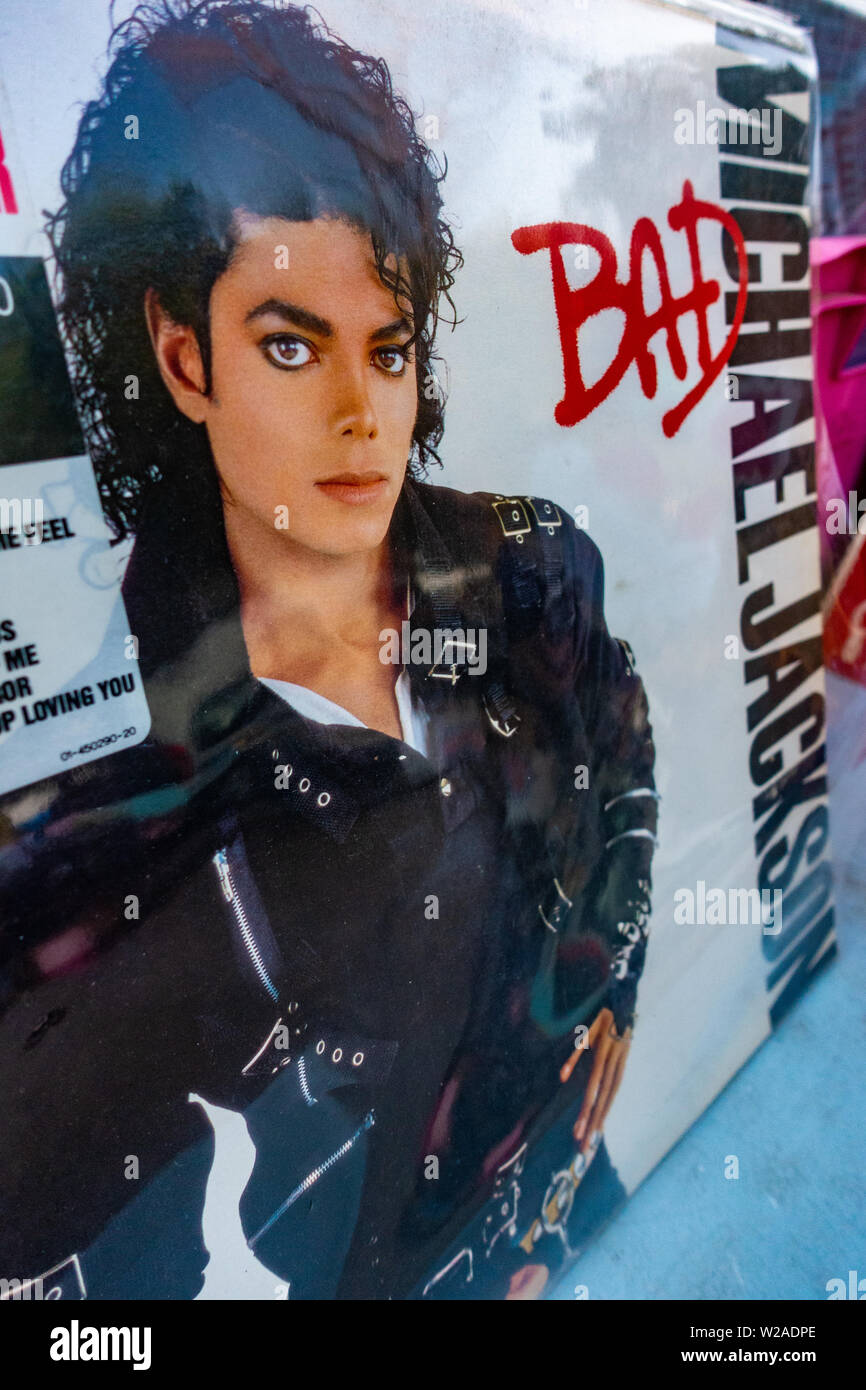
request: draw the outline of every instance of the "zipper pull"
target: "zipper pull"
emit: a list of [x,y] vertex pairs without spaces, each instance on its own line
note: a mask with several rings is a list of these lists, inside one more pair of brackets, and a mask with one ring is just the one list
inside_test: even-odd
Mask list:
[[213,856],[213,861],[216,867],[224,898],[228,902],[232,902],[234,898],[234,892],[232,886],[226,851],[222,849]]

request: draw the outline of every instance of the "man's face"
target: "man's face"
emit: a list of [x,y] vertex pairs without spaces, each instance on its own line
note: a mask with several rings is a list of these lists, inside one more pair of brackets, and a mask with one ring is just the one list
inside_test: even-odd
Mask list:
[[377,275],[369,236],[333,218],[304,222],[244,217],[238,220],[241,238],[228,270],[215,282],[210,303],[213,390],[203,418],[229,507],[246,514],[238,521],[259,523],[290,543],[333,556],[379,547],[384,538],[404,479],[417,409],[417,392],[413,350],[403,347],[413,331]]

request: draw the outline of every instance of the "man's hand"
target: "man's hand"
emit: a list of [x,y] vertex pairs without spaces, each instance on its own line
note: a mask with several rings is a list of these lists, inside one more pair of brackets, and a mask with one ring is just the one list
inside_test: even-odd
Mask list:
[[603,1008],[591,1025],[587,1036],[560,1070],[560,1078],[563,1083],[568,1081],[583,1050],[588,1046],[593,1056],[593,1064],[580,1112],[574,1126],[573,1132],[582,1153],[597,1146],[611,1105],[619,1088],[631,1043],[631,1027],[627,1028],[621,1036],[616,1032],[613,1013],[609,1008]]

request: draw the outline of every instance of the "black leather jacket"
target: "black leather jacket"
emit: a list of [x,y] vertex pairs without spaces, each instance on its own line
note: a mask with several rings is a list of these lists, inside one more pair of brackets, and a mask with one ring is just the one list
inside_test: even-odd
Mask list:
[[[610,1005],[620,1029],[631,1022],[646,943],[656,809],[647,703],[628,648],[609,636],[603,617],[601,560],[595,545],[548,501],[455,492],[407,480],[392,525],[393,554],[415,590],[414,628],[488,632],[488,671],[472,675],[454,645],[439,669],[410,665],[412,687],[431,715],[429,757],[371,730],[313,725],[251,676],[216,489],[161,486],[138,537],[123,588],[153,720],[147,741],[37,787],[49,809],[27,822],[15,796],[0,804],[10,829],[0,855],[3,960],[0,1075],[6,1119],[0,1135],[1,1276],[50,1276],[64,1297],[195,1297],[207,1262],[200,1221],[215,1144],[201,1101],[242,1113],[259,1156],[239,1203],[248,1250],[298,1297],[403,1296],[486,1195],[490,1162],[506,1137],[540,1133],[565,1101],[557,1070],[573,1046],[574,1028]],[[418,1166],[431,1154],[440,1158],[441,1180],[424,1184]]]

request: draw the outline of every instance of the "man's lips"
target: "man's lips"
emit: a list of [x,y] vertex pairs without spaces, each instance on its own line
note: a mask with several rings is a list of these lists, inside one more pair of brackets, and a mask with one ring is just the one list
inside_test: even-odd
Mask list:
[[316,487],[334,500],[353,505],[374,502],[387,490],[389,482],[387,476],[377,471],[357,472],[346,471],[315,483]]

